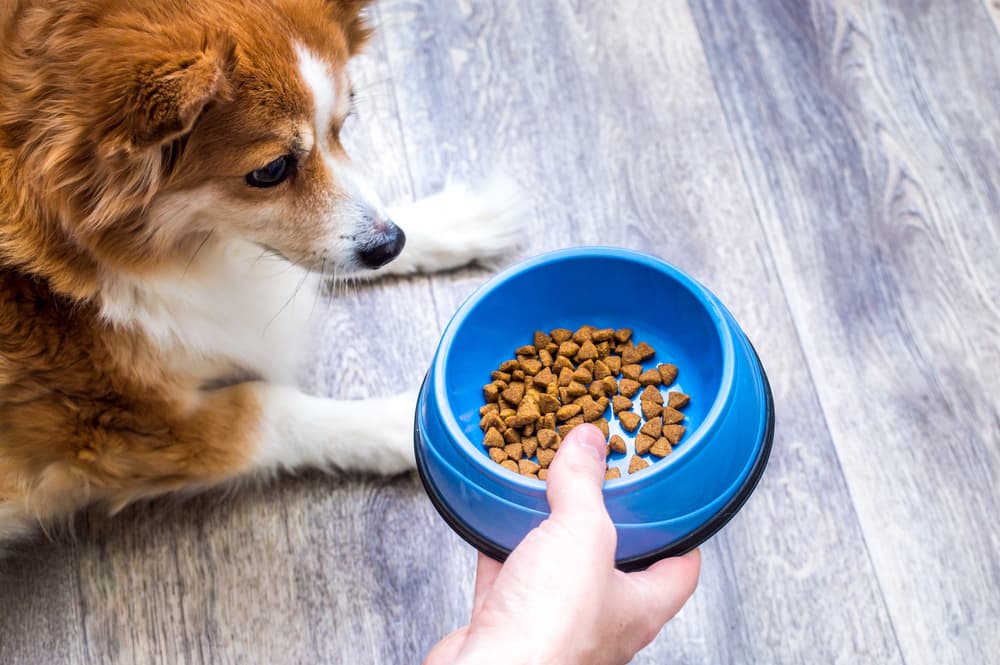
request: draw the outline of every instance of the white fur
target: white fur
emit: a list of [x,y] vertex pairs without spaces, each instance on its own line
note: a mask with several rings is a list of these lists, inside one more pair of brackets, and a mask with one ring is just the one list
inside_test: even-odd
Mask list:
[[201,373],[204,380],[216,379],[224,358],[230,364],[259,373],[269,381],[255,383],[264,420],[250,474],[311,466],[390,473],[398,473],[413,467],[412,426],[416,397],[412,393],[377,399],[343,401],[309,396],[291,386],[300,352],[307,348],[308,319],[316,300],[317,278],[281,260],[261,256],[260,250],[235,240],[203,249],[184,273],[139,281],[119,276],[109,282],[102,296],[102,314],[115,324],[140,326],[162,349],[164,365]]
[[305,467],[331,467],[347,470],[373,471],[386,474],[406,471],[414,466],[413,439],[413,423],[416,401],[416,393],[408,393],[386,398],[346,401],[325,399],[306,395],[292,388],[262,384],[260,390],[264,421],[261,444],[254,459],[254,471],[265,473],[277,469],[293,470]]
[[[336,80],[328,66],[317,56],[302,45],[296,44],[295,49],[299,59],[299,72],[312,97],[314,108],[314,127],[315,145],[330,172],[355,203],[354,210],[371,219],[386,219],[386,214],[384,204],[373,188],[350,164],[336,158],[331,151],[327,140],[336,110],[346,114],[348,104],[346,95],[337,95]],[[361,228],[362,233],[368,229]]]
[[317,145],[323,154],[329,154],[328,146],[322,137],[326,136],[331,125],[337,99],[336,83],[327,66],[321,59],[303,46],[296,44],[295,49],[299,59],[299,73],[311,94],[314,108],[314,128],[315,136],[319,138]]
[[389,209],[390,218],[403,229],[408,238],[401,256],[377,272],[387,274],[430,273],[454,268],[474,262],[489,262],[511,251],[522,236],[524,215],[526,204],[515,184],[505,177],[495,176],[482,187],[474,191],[462,186],[450,186],[440,193],[413,203]]
[[220,377],[211,375],[220,371],[219,361],[257,373],[268,380],[285,383],[292,382],[302,352],[305,348],[308,319],[317,298],[318,277],[282,260],[266,255],[256,245],[238,240],[220,240],[208,243],[197,253],[189,266],[155,277],[136,278],[121,274],[107,278],[101,296],[101,313],[109,321],[118,325],[140,327],[161,347],[165,364],[190,372],[207,380]]

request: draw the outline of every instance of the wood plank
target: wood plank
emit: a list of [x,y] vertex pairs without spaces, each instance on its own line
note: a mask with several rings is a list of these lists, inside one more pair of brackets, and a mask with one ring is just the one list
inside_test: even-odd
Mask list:
[[72,663],[83,662],[84,645],[81,640],[81,619],[79,609],[79,592],[73,548],[65,543],[70,538],[63,532],[60,544],[42,543],[41,539],[17,544],[0,562],[0,663],[12,665],[34,665],[38,663]]
[[[729,303],[757,344],[775,385],[779,425],[773,461],[757,494],[730,527],[705,547],[704,580],[692,603],[635,662],[901,662],[838,464],[764,238],[740,172],[694,24],[681,3],[427,3],[399,0],[380,3],[408,155],[417,192],[433,192],[449,175],[483,176],[500,163],[516,177],[535,208],[527,253],[576,244],[606,243],[646,249],[677,263],[708,283]],[[442,311],[458,301],[437,295]]]
[[1000,418],[995,397],[1000,389],[1000,265],[995,258],[1000,254],[1000,168],[994,156],[1000,152],[1000,65],[998,36],[978,2],[914,3],[811,2],[807,12],[799,3],[706,0],[691,3],[755,206],[760,214],[838,452],[906,661],[911,664],[989,662],[1000,652],[1000,568],[995,563],[1000,537],[994,518],[1000,505]]

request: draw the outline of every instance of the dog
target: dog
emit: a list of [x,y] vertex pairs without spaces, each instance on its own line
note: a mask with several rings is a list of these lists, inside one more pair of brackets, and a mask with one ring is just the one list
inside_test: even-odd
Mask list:
[[133,501],[176,491],[194,491],[286,469],[317,467],[391,474],[412,468],[413,393],[378,399],[342,401],[307,395],[293,385],[310,311],[326,277],[422,273],[449,269],[506,252],[518,237],[515,194],[501,183],[478,195],[459,188],[388,210],[344,152],[339,133],[353,105],[347,64],[371,35],[365,19],[367,0],[196,0],[180,3],[151,0],[3,0],[0,4],[0,507],[0,544],[88,505],[102,504],[114,511]]

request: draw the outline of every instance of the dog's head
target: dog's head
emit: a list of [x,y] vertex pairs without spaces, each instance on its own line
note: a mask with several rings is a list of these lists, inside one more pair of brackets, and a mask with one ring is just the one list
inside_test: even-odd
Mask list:
[[184,260],[208,237],[242,237],[309,269],[345,273],[382,266],[401,252],[405,237],[387,216],[381,201],[353,167],[340,142],[340,131],[353,106],[347,63],[369,36],[361,14],[368,0],[264,0],[247,3],[228,0],[170,3],[153,0],[73,0],[48,17],[27,13],[20,19],[27,32],[45,44],[37,71],[5,72],[29,113],[17,118],[17,104],[4,109],[0,122],[20,149],[20,166],[30,171],[40,198],[58,207],[53,213],[73,240],[97,256],[100,262],[142,270]]

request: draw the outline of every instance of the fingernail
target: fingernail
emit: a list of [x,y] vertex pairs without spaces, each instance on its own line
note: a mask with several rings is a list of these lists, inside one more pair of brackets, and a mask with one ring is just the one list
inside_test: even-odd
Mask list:
[[605,461],[605,451],[607,443],[600,429],[591,424],[588,423],[579,425],[573,429],[567,437],[567,442],[577,445],[584,449],[602,463]]

